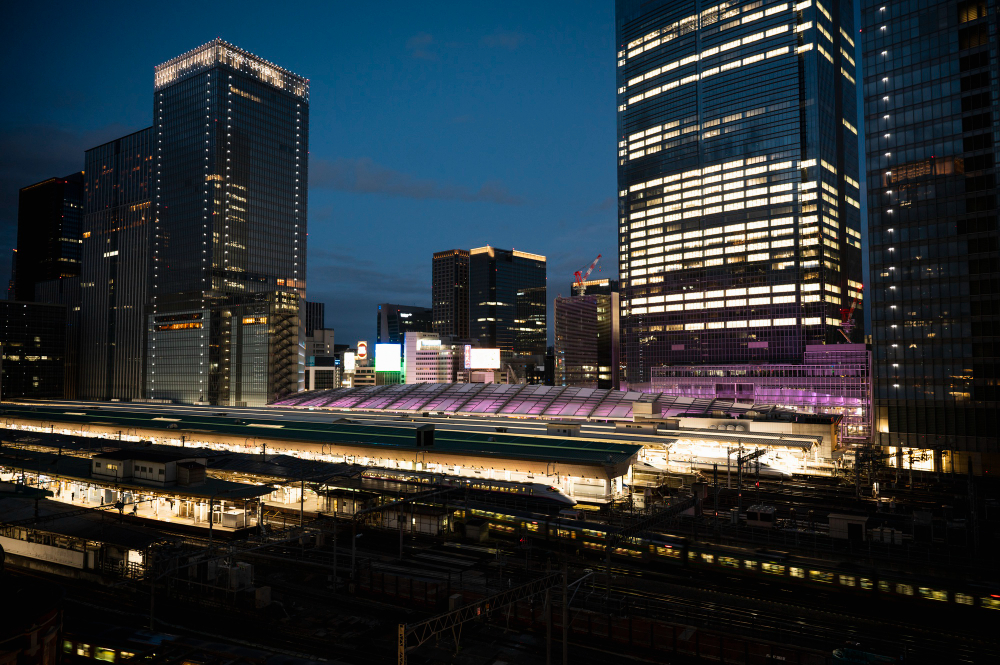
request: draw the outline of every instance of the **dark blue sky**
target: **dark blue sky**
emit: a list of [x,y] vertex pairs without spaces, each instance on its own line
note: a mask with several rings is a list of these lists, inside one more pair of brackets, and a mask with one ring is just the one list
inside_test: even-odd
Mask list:
[[7,10],[1,31],[6,95],[0,110],[0,220],[3,230],[0,275],[9,275],[9,249],[15,242],[17,188],[48,177],[81,169],[84,149],[151,124],[153,66],[218,36],[311,80],[311,116],[308,298],[327,302],[327,324],[336,328],[339,343],[372,338],[377,302],[429,305],[432,251],[489,244],[545,254],[549,259],[549,295],[568,294],[573,272],[603,253],[604,276],[616,276],[614,4],[610,0],[549,2],[327,2],[300,6],[294,3],[30,3]]
[[308,298],[327,302],[327,325],[336,328],[339,343],[374,337],[375,306],[379,301],[429,306],[432,251],[489,244],[545,254],[549,259],[549,298],[568,293],[573,272],[603,253],[601,276],[616,277],[614,4],[612,0],[484,3],[436,2],[325,2],[308,5],[257,3],[47,3],[8,9],[0,31],[6,94],[0,117],[0,276],[9,275],[10,248],[15,244],[18,187],[81,169],[85,149],[151,124],[153,66],[218,36],[312,80]]

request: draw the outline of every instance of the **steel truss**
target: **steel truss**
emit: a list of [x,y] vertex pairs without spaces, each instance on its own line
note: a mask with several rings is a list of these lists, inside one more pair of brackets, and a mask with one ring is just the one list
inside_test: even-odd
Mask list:
[[[415,649],[434,637],[451,630],[457,646],[461,633],[461,627],[464,623],[481,618],[488,617],[491,611],[511,605],[553,588],[561,586],[563,582],[563,573],[555,573],[488,597],[441,615],[413,624],[398,624],[398,665],[406,665],[406,653]],[[407,641],[413,642],[408,646]]]

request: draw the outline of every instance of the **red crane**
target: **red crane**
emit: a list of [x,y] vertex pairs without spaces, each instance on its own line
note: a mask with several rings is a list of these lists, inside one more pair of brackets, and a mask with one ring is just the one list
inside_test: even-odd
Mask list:
[[849,308],[841,308],[840,311],[842,318],[840,333],[844,336],[848,343],[851,343],[850,334],[855,324],[853,316],[859,301],[861,290],[864,286],[859,286],[858,291],[858,296],[855,296]]
[[574,272],[574,286],[579,293],[582,293],[583,289],[583,284],[589,277],[602,255],[600,253],[584,272],[583,270],[578,270]]

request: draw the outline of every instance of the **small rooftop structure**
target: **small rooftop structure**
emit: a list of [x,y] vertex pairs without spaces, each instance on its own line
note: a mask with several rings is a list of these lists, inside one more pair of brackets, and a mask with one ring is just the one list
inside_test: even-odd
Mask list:
[[[118,480],[135,480],[150,484],[164,486],[174,485],[177,481],[177,465],[181,463],[204,467],[207,463],[204,457],[194,457],[183,453],[157,450],[149,450],[141,447],[122,449],[97,453],[92,456],[91,476],[95,478]],[[185,473],[186,484],[190,484],[191,473]],[[200,475],[202,483],[205,475],[203,470]]]

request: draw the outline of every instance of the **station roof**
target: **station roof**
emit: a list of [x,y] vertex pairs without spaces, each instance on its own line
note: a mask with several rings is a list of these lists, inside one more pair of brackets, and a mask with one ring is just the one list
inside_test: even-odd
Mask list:
[[723,412],[736,416],[751,410],[771,410],[773,405],[757,405],[750,401],[720,398],[699,398],[653,393],[577,387],[516,384],[440,384],[424,383],[315,390],[296,393],[274,403],[272,407],[375,410],[416,413],[420,412],[548,418],[631,420],[633,403],[658,401],[661,407],[660,417],[708,417],[714,412]]
[[14,455],[26,446],[36,450],[70,452],[106,458],[110,455],[116,455],[124,459],[138,459],[160,454],[181,459],[207,459],[209,470],[295,481],[305,478],[311,482],[320,482],[325,479],[354,475],[360,472],[360,468],[350,464],[319,461],[279,454],[265,454],[227,451],[191,446],[179,452],[176,446],[153,444],[139,444],[110,439],[74,436],[58,433],[6,430],[1,430],[3,442],[9,444],[8,451]]
[[[177,540],[152,528],[122,523],[117,512],[96,509],[84,510],[77,506],[50,500],[39,500],[37,504],[38,523],[23,524],[23,528],[121,546],[131,549],[143,549],[155,543]],[[31,499],[8,498],[1,501],[3,522],[17,522],[36,518],[35,501]]]
[[155,494],[166,494],[183,497],[232,499],[237,498],[251,498],[270,493],[274,488],[267,486],[238,483],[210,477],[197,486],[161,485],[144,483],[140,480],[121,479],[115,480],[91,476],[91,464],[89,459],[66,455],[57,455],[29,450],[0,450],[0,465],[73,481],[90,483],[94,485]]
[[807,451],[822,443],[822,436],[816,436],[761,432],[744,432],[701,429],[684,429],[680,430],[664,432],[666,439],[679,440],[706,440],[724,443],[744,444],[748,446],[765,447],[772,447],[801,448]]
[[130,460],[163,463],[178,461],[184,459],[199,458],[197,454],[188,454],[180,453],[174,450],[167,451],[161,450],[154,450],[144,447],[138,446],[96,453],[91,457],[97,458],[124,461]]
[[[230,436],[237,441],[262,440],[369,446],[374,448],[417,450],[414,424],[390,426],[324,421],[315,419],[296,419],[292,411],[275,412],[273,417],[259,416],[233,417],[215,414],[209,407],[192,414],[188,408],[168,420],[151,416],[164,414],[163,407],[143,411],[142,405],[132,404],[97,409],[74,406],[71,412],[64,406],[6,404],[2,410],[5,415],[81,426],[95,422],[129,430],[163,430],[163,436],[191,431]],[[436,430],[433,448],[420,448],[446,454],[468,455],[594,465],[618,464],[628,461],[642,449],[641,445],[574,437],[565,437],[443,430]]]

